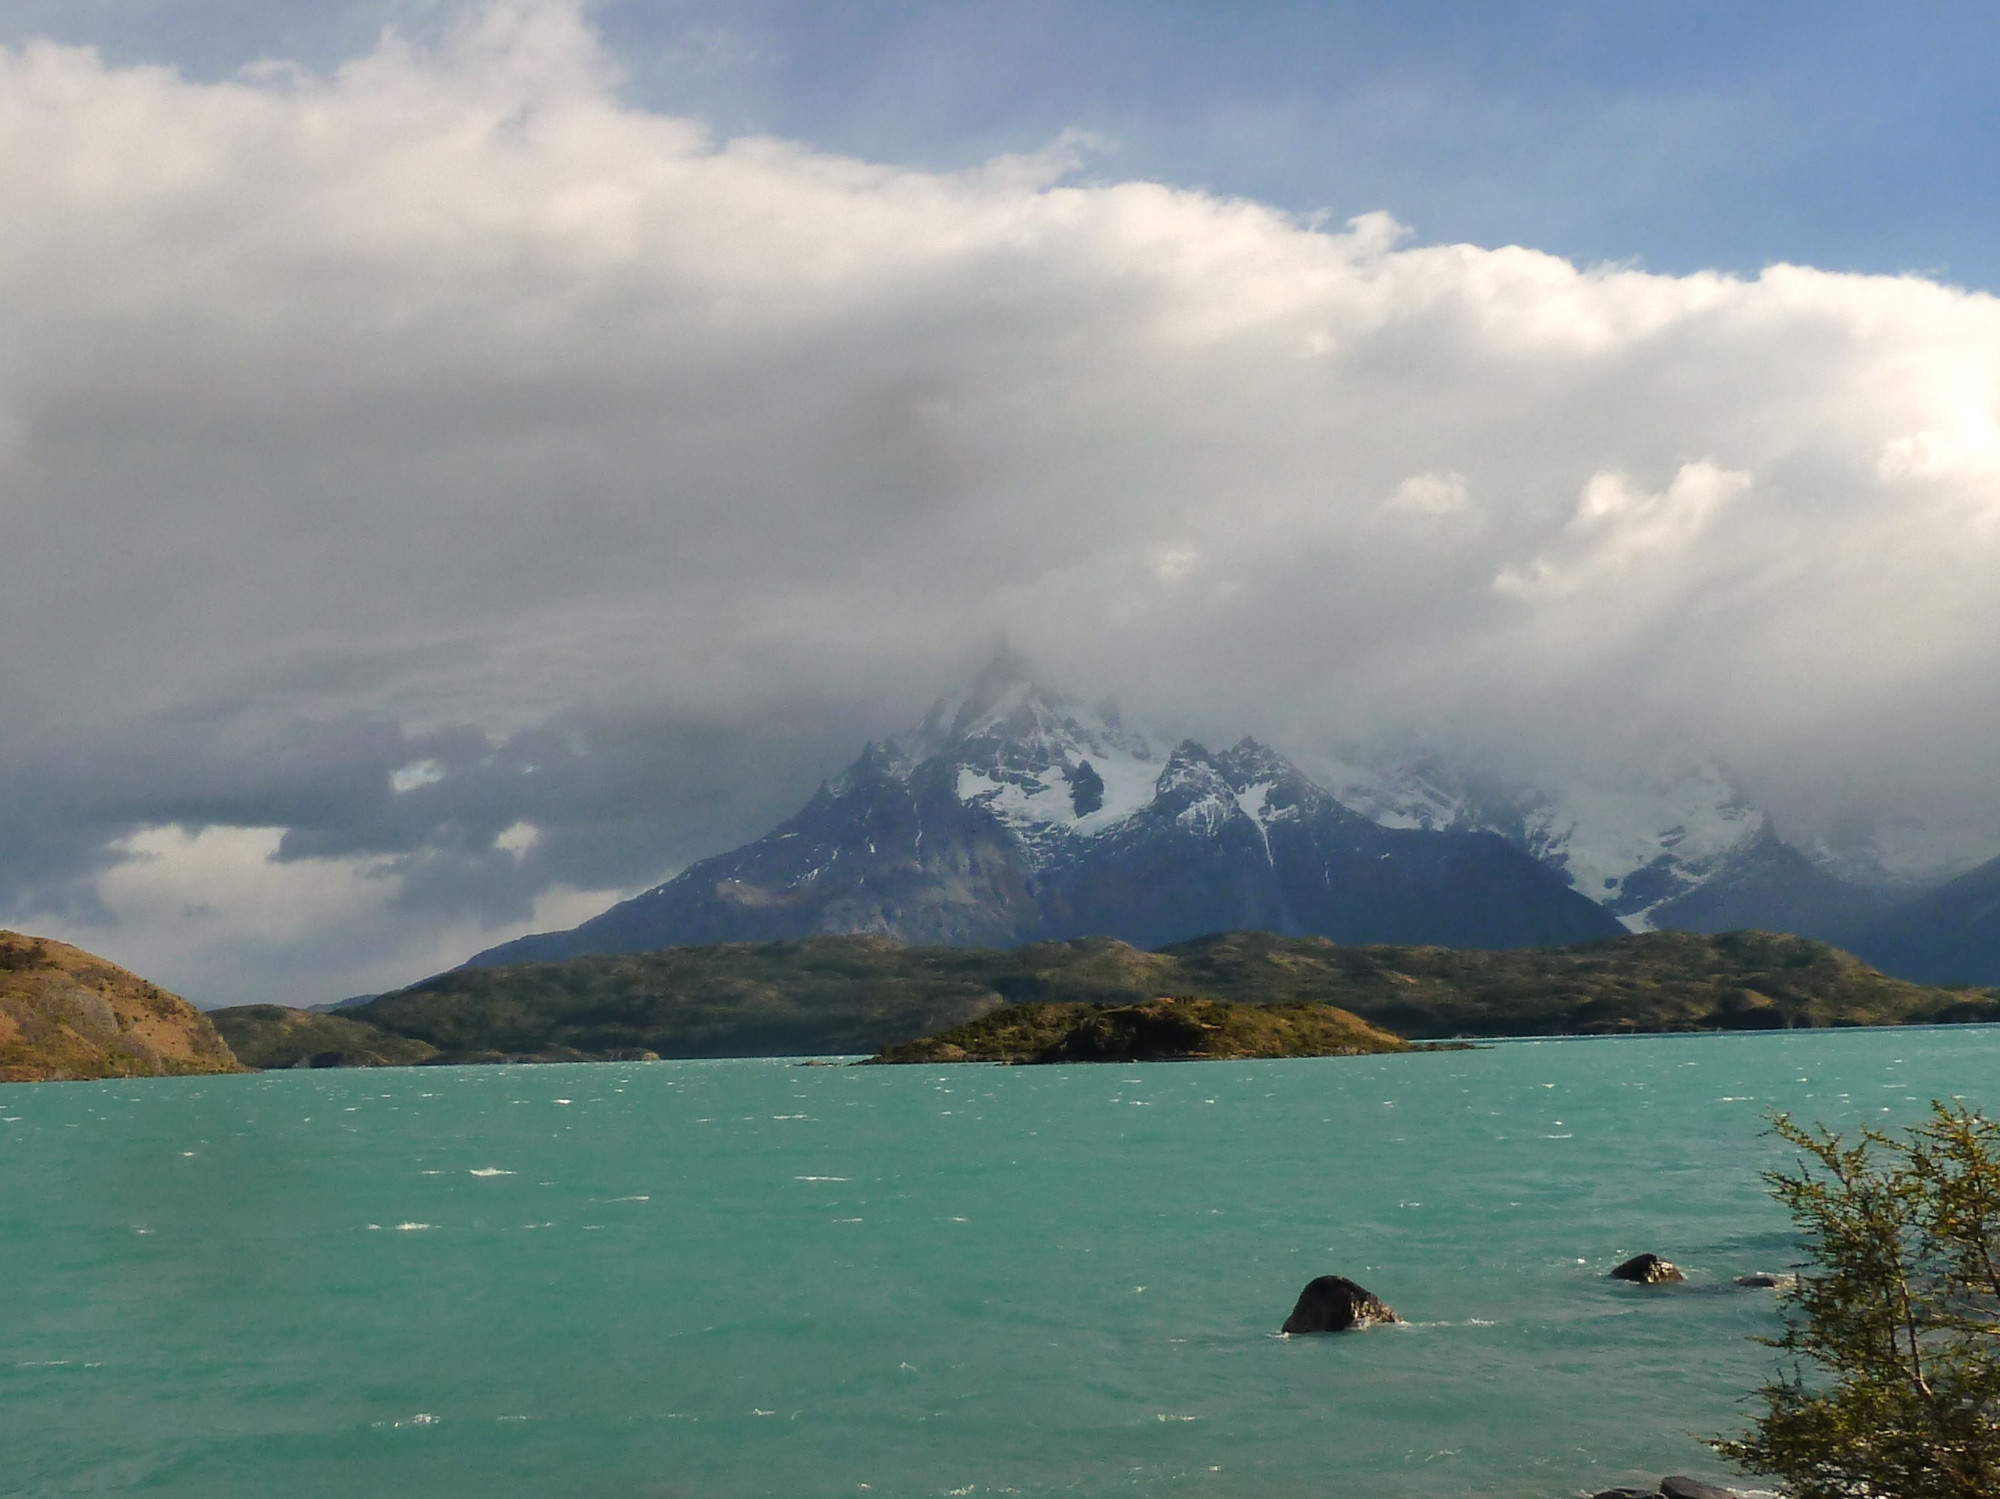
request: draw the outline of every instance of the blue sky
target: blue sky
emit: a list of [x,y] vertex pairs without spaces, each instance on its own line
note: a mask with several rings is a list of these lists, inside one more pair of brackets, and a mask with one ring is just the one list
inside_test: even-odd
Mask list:
[[[763,130],[876,160],[948,168],[1042,146],[1066,128],[1105,139],[1089,170],[1105,178],[1146,177],[1333,216],[1387,208],[1425,240],[1532,245],[1582,262],[1629,261],[1670,273],[1712,267],[1745,272],[1779,260],[1882,273],[1911,271],[1987,290],[2000,283],[2000,79],[2000,7],[1978,1],[1727,3],[1646,0],[1393,0],[1212,4],[1181,0],[906,4],[776,0],[599,0],[592,19],[629,76],[630,97],[652,109],[698,115],[726,134]],[[436,0],[0,0],[0,39],[46,34],[99,46],[115,62],[170,62],[205,78],[275,55],[323,67],[367,49],[385,23],[420,33],[451,10]]]

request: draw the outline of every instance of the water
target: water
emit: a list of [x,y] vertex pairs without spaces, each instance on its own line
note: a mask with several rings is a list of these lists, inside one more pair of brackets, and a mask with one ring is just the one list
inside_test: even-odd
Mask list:
[[[1721,1473],[1695,1436],[1740,1425],[1772,1355],[1747,1340],[1776,1326],[1771,1294],[1723,1289],[1731,1275],[1789,1263],[1790,1235],[1756,1175],[1779,1158],[1760,1121],[1774,1107],[1841,1124],[1914,1120],[1934,1094],[1993,1105],[2000,1028],[1515,1043],[1449,1055],[1141,1067],[852,1069],[767,1061],[316,1073],[0,1088],[0,1492],[38,1496],[618,1496],[1095,1495],[1288,1496],[1567,1495],[1674,1471]],[[1332,1339],[1272,1336],[1304,1281],[1326,1271],[1359,1278],[1411,1323]],[[1612,1263],[1650,1248],[1684,1265],[1693,1285],[1653,1292],[1605,1281]]]

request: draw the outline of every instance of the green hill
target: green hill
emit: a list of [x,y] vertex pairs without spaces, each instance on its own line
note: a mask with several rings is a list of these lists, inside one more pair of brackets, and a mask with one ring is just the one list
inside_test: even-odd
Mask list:
[[[979,1020],[1012,1004],[1140,1005],[1171,996],[1261,1004],[1331,1005],[1405,1038],[1591,1034],[2000,1020],[2000,994],[1988,990],[1940,989],[1892,979],[1822,942],[1764,933],[1634,935],[1557,948],[1498,951],[1339,945],[1327,940],[1236,931],[1148,952],[1105,938],[1007,948],[905,947],[882,938],[850,936],[664,949],[659,952],[452,971],[329,1017],[259,1006],[215,1016],[225,1034],[248,1036],[239,1053],[265,1067],[342,1057],[381,1063],[870,1053]],[[420,1043],[434,1054],[392,1053],[387,1037]],[[324,1022],[372,1028],[383,1040],[345,1029],[336,1037]]]
[[1890,978],[1847,953],[1810,939],[1752,931],[1710,935],[1676,932],[1638,934],[1558,948],[1487,952],[1435,948],[1343,947],[1316,938],[1288,939],[1257,932],[1224,934],[1166,948],[1184,979],[1176,991],[1231,998],[1286,999],[1336,1004],[1406,1036],[1597,1034],[1954,1022],[2000,1020],[2000,994],[1989,990],[1941,989]]
[[386,1032],[378,1027],[336,1015],[265,1004],[209,1011],[208,1017],[237,1058],[248,1066],[266,1070],[304,1065],[321,1067],[414,1065],[429,1060],[438,1050],[424,1042]]

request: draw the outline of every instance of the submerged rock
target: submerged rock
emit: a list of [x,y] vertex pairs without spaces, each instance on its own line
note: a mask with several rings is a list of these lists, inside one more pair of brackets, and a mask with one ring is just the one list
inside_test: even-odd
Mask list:
[[1785,1289],[1796,1285],[1798,1278],[1796,1274],[1786,1273],[1757,1272],[1735,1277],[1734,1284],[1742,1288]]
[[1678,1266],[1651,1252],[1638,1255],[1609,1271],[1610,1278],[1646,1285],[1679,1283],[1686,1278]]
[[1394,1323],[1400,1320],[1393,1310],[1372,1293],[1345,1277],[1329,1275],[1316,1278],[1304,1288],[1281,1330],[1288,1335],[1356,1330],[1378,1323]]
[[1591,1499],[1660,1499],[1659,1489],[1655,1488],[1639,1488],[1626,1486],[1600,1491],[1593,1495]]

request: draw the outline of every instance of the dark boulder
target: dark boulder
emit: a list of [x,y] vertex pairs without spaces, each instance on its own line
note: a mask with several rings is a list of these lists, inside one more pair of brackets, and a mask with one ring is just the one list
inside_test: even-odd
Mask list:
[[1666,1499],[1742,1499],[1735,1491],[1719,1487],[1685,1476],[1669,1476],[1662,1479],[1660,1490]]
[[1619,1487],[1601,1491],[1593,1495],[1591,1499],[1744,1499],[1737,1491],[1721,1488],[1689,1477],[1676,1475],[1664,1478],[1657,1488]]
[[1739,1287],[1757,1289],[1785,1289],[1796,1285],[1798,1277],[1794,1274],[1785,1273],[1756,1272],[1735,1277],[1733,1283]]
[[1281,1330],[1290,1335],[1355,1330],[1379,1323],[1394,1323],[1400,1320],[1393,1310],[1372,1293],[1345,1277],[1330,1275],[1315,1278],[1302,1291],[1293,1311]]
[[1621,1264],[1609,1272],[1610,1278],[1646,1285],[1655,1285],[1677,1283],[1685,1279],[1683,1273],[1677,1266],[1652,1253],[1643,1253]]

